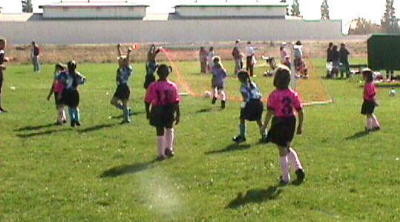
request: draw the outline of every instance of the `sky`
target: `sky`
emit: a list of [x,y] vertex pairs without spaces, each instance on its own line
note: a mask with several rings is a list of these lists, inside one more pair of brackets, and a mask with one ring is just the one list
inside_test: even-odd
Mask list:
[[[343,20],[343,26],[347,27],[351,20],[358,17],[364,17],[378,23],[383,15],[385,6],[385,0],[327,0],[330,7],[330,13],[331,19],[339,19]],[[144,3],[150,5],[149,13],[165,13],[171,11],[173,6],[176,4],[181,4],[187,2],[193,2],[196,0],[130,0],[128,1]],[[299,0],[301,12],[305,19],[320,19],[320,7],[322,0]],[[21,7],[20,0],[0,0],[0,6],[3,7],[3,13],[17,13],[21,11]],[[34,5],[35,11],[38,11],[38,5],[61,2],[59,0],[32,0]],[[400,17],[400,0],[395,0],[395,7],[397,10],[397,17]],[[199,3],[219,2],[223,3],[226,0],[198,0]],[[235,2],[246,3],[251,1],[256,2],[257,0],[228,0],[228,2]],[[96,1],[105,2],[124,2],[121,0],[91,0],[92,2]],[[275,3],[280,1],[278,0],[258,0],[260,2],[264,2]],[[64,0],[64,2],[71,1],[85,1],[83,0]],[[288,0],[289,4],[294,0]]]

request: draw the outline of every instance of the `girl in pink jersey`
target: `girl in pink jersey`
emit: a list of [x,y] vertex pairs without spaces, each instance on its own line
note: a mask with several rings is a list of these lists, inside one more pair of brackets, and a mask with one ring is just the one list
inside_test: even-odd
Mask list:
[[305,174],[301,163],[295,150],[290,146],[295,133],[296,125],[296,112],[298,115],[299,122],[297,128],[297,134],[302,134],[303,116],[303,108],[298,93],[289,88],[290,80],[290,70],[286,67],[279,67],[276,72],[274,80],[274,85],[276,88],[269,96],[267,106],[268,111],[265,118],[263,129],[266,129],[272,118],[271,125],[266,138],[265,142],[270,142],[274,143],[278,146],[279,150],[282,175],[280,183],[283,185],[287,185],[290,181],[289,163],[294,165],[297,178],[294,184],[301,184],[305,178]]
[[365,128],[367,132],[378,130],[380,130],[380,124],[378,120],[374,114],[374,110],[377,105],[375,97],[376,95],[376,88],[373,82],[373,72],[369,69],[365,69],[362,73],[365,83],[364,87],[363,96],[364,101],[362,105],[361,112],[361,114],[366,115],[367,119],[367,127]]
[[47,100],[50,100],[51,96],[54,94],[56,108],[58,113],[58,115],[56,123],[57,125],[61,125],[67,122],[65,108],[64,110],[64,105],[61,97],[64,89],[64,85],[58,80],[59,78],[60,73],[65,72],[67,68],[66,69],[66,65],[59,63],[55,65],[55,69],[53,81],[51,86],[50,91],[47,97]]
[[150,125],[156,127],[159,159],[162,160],[166,158],[174,156],[174,150],[173,146],[174,142],[174,122],[176,126],[180,119],[180,110],[179,106],[180,98],[176,84],[168,80],[168,76],[172,71],[172,67],[163,64],[158,67],[157,72],[159,80],[150,84],[147,90],[145,98],[145,104],[147,117],[150,121]]

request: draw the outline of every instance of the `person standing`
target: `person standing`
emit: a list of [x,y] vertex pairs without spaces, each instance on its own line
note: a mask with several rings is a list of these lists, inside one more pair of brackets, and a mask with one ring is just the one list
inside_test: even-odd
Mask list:
[[234,72],[236,75],[243,67],[242,58],[240,50],[240,40],[236,40],[235,43],[235,45],[232,51],[232,55],[234,60],[235,65]]
[[255,50],[252,46],[250,41],[247,42],[246,53],[246,69],[249,73],[251,78],[252,77],[254,76],[255,54]]
[[346,74],[346,78],[349,78],[350,74],[350,70],[348,57],[350,54],[350,53],[347,49],[344,43],[341,43],[339,52],[340,56],[340,63],[342,64],[341,71],[341,78],[344,78],[344,71]]
[[40,49],[38,45],[37,45],[35,41],[33,41],[32,44],[32,49],[31,53],[32,63],[34,68],[34,72],[40,72],[41,67],[40,66],[40,59],[39,61],[40,53]]
[[3,77],[4,73],[6,69],[6,63],[10,60],[5,56],[6,40],[7,39],[0,39],[0,113],[4,113],[7,112],[2,106],[2,93]]
[[200,47],[199,56],[201,71],[201,73],[206,73],[207,71],[207,59],[208,53],[204,46]]
[[150,84],[156,80],[155,76],[154,74],[156,70],[158,65],[156,61],[156,57],[159,52],[161,52],[162,47],[155,48],[157,47],[153,44],[152,44],[147,54],[146,71],[145,81],[144,84],[144,88],[147,89]]

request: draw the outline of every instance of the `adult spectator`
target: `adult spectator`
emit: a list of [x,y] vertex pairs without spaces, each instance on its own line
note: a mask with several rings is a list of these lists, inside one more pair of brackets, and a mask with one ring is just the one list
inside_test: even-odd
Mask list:
[[40,55],[40,51],[39,47],[34,40],[32,43],[32,48],[31,53],[32,63],[34,68],[34,72],[40,72],[41,67],[40,66],[40,61],[39,59]]

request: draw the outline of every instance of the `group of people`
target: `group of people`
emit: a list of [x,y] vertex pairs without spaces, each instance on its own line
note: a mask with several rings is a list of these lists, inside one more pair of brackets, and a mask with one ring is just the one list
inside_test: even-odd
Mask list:
[[327,53],[327,78],[338,78],[340,73],[340,78],[349,78],[350,76],[350,70],[349,57],[350,53],[346,47],[347,46],[343,43],[340,44],[340,48],[339,49],[337,45],[334,45],[331,41],[328,46]]
[[[255,121],[259,128],[261,142],[276,144],[279,150],[280,163],[282,174],[280,183],[285,185],[291,182],[290,166],[293,166],[297,177],[294,183],[302,183],[305,177],[305,172],[297,153],[291,145],[295,134],[302,134],[304,116],[302,103],[299,93],[290,88],[291,72],[288,66],[284,64],[276,67],[273,83],[275,90],[269,94],[266,106],[267,110],[263,121],[262,115],[264,111],[261,90],[252,79],[251,71],[243,70],[238,62],[238,69],[235,73],[241,83],[240,90],[242,97],[239,122],[239,134],[232,139],[237,145],[246,141],[247,131],[246,121]],[[165,64],[157,64],[156,55],[163,50],[152,45],[149,50],[146,66],[146,76],[144,86],[146,90],[144,102],[147,117],[151,126],[156,127],[158,159],[162,160],[175,156],[174,145],[175,135],[174,126],[180,122],[180,98],[177,85],[168,78],[173,71],[171,67]],[[77,71],[77,65],[75,61],[70,61],[65,65],[60,63],[56,65],[53,81],[47,100],[54,94],[57,111],[57,124],[61,125],[67,122],[67,117],[64,106],[68,107],[70,122],[72,127],[81,126],[80,119],[79,105],[80,97],[78,87],[86,82],[86,78]],[[131,122],[130,116],[133,112],[129,106],[130,92],[129,80],[132,75],[133,71],[130,61],[132,49],[128,48],[124,55],[121,49],[121,45],[117,44],[118,66],[116,74],[116,90],[111,100],[111,104],[123,112],[123,123]],[[367,131],[380,130],[380,124],[373,111],[377,105],[376,100],[376,89],[373,83],[373,74],[371,70],[363,70],[365,82],[362,108],[361,113],[367,116]],[[224,81],[227,74],[220,57],[214,56],[212,60],[211,72],[213,73],[212,82],[213,92],[212,103],[216,102],[218,96],[221,100],[221,107],[225,109],[226,96],[224,89]],[[3,74],[6,69],[5,63],[9,60],[5,55],[6,39],[0,39],[0,111],[5,112],[1,105],[1,88],[3,81]],[[158,74],[158,80],[156,80],[154,73]]]

